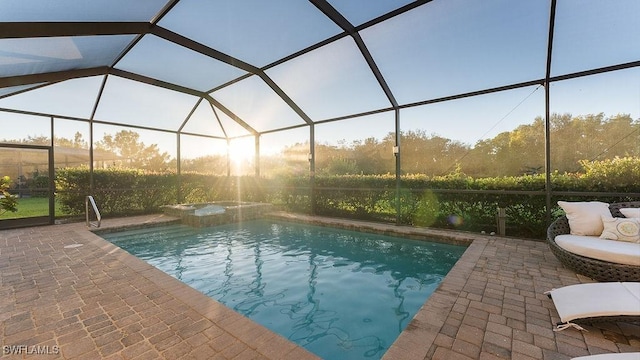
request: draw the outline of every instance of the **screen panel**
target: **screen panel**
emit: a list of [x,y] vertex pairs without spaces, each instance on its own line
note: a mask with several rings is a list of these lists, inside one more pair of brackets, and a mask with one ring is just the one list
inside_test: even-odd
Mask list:
[[217,115],[218,111],[214,112],[208,101],[204,100],[203,99],[197,107],[182,129],[183,132],[213,136],[226,137],[224,133]]
[[580,162],[594,163],[632,156],[636,157],[640,156],[640,104],[638,100],[640,93],[640,68],[612,72],[575,79],[552,83],[550,105],[551,115],[551,169],[554,171],[574,173],[583,173],[587,170]]
[[365,112],[387,107],[391,105],[362,55],[351,38],[344,38],[333,43],[282,64],[267,71],[274,81],[315,121]]
[[51,146],[51,121],[49,117],[37,116],[6,112],[0,112],[0,128],[3,130],[0,134],[0,142],[4,143],[41,145]]
[[97,99],[100,87],[103,80],[102,75],[93,77],[74,79],[61,82],[46,86],[2,99],[0,99],[0,107],[40,113],[82,118],[86,119],[90,118]]
[[332,0],[327,1],[346,18],[350,21],[352,25],[356,26],[408,4],[412,2],[411,0],[353,0],[347,1]]
[[180,140],[181,168],[182,173],[193,173],[219,175],[222,176],[227,174],[227,141],[225,140],[207,138],[196,136],[180,134]]
[[352,119],[319,124],[315,126],[316,146],[316,157],[315,162],[317,174],[324,175],[365,174],[386,174],[395,172],[395,161],[393,155],[395,120],[393,111],[379,114]]
[[262,134],[260,138],[260,159],[261,175],[267,177],[298,176],[308,176],[309,172],[309,158],[310,146],[309,139],[310,131],[308,127],[300,128],[266,134]]
[[48,1],[32,0],[21,0],[19,1],[3,1],[0,13],[0,22],[11,22],[70,21],[149,21],[166,5],[166,0],[149,0],[141,1],[119,0],[97,0],[87,1],[65,0]]
[[233,176],[250,176],[255,174],[255,137],[252,136],[242,137],[229,140],[230,173]]
[[557,2],[552,63],[552,75],[561,75],[589,69],[636,61],[640,58],[640,49],[637,45],[640,37],[640,29],[637,25],[638,14],[640,14],[640,2],[633,0],[561,0]]
[[514,1],[492,0],[474,2],[453,0],[449,1],[434,1],[361,31],[364,40],[396,98],[400,104],[404,104],[544,78],[545,74],[550,4],[546,1]]
[[296,125],[300,125],[304,124],[304,120],[279,96],[261,79],[255,75],[229,86],[221,89],[212,93],[213,97],[238,116],[254,129],[258,131],[266,131]]
[[[56,169],[82,167],[89,168],[90,160],[89,152],[90,140],[89,122],[58,119],[54,119],[54,160]],[[115,156],[109,153],[98,151],[94,151],[94,166],[99,166],[103,163],[115,160]]]
[[245,74],[242,70],[160,38],[153,35],[145,35],[136,45],[116,66],[117,68],[186,87],[202,91],[207,91]]
[[101,151],[117,155],[117,160],[105,164],[106,167],[119,167],[148,170],[157,172],[176,171],[177,138],[176,134],[167,132],[155,131],[110,125],[100,124],[94,124],[94,150]]
[[[255,66],[261,67],[287,55],[305,48],[340,32],[340,29],[308,1],[288,0],[272,2],[259,0],[217,1],[182,0],[160,21],[159,25],[197,41]],[[186,17],[190,21],[183,21]]]
[[178,131],[177,130],[198,100],[196,97],[158,87],[114,76],[109,76],[96,112],[95,119],[105,121]]
[[110,35],[106,36],[49,37],[34,38],[0,39],[0,77],[26,75],[105,66],[110,66],[120,54],[134,39],[135,35]]
[[528,173],[544,173],[544,88],[537,86],[483,95],[404,109],[400,111],[401,131],[401,157],[403,173],[433,175],[446,175],[459,171],[473,177],[504,176],[513,176]]

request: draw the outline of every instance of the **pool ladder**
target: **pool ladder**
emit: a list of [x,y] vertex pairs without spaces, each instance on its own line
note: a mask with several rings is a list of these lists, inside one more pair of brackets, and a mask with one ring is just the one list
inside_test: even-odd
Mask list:
[[[101,224],[101,215],[98,209],[95,201],[93,197],[89,195],[90,196],[86,196],[85,202],[86,222],[87,227],[94,227],[99,228]],[[94,213],[96,217],[96,221],[90,221],[90,209],[89,205],[91,205],[91,209]]]

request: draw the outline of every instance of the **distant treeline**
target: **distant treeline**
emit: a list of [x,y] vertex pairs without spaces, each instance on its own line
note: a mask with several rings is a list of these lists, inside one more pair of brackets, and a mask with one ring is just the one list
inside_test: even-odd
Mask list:
[[[475,177],[512,176],[545,173],[545,131],[544,120],[538,116],[531,124],[521,125],[511,131],[501,133],[490,139],[481,140],[471,145],[429,133],[425,130],[409,130],[401,132],[401,168],[403,174],[422,174],[430,176],[443,176],[456,171]],[[640,120],[634,120],[627,114],[619,114],[608,118],[603,114],[578,116],[567,114],[555,114],[551,116],[550,137],[550,159],[552,171],[572,173],[582,171],[580,161],[602,160],[618,157],[640,157]],[[392,149],[395,144],[395,133],[390,133],[381,139],[371,137],[349,143],[345,142],[335,145],[316,143],[315,152],[316,175],[339,175],[352,174],[365,175],[395,173],[395,162]],[[273,156],[264,156],[260,158],[261,175],[276,176],[291,174],[303,174],[308,172],[309,141],[304,141],[285,148],[280,154]],[[222,156],[208,156],[182,162],[182,169],[188,171],[213,171],[225,169],[226,159]]]
[[[408,130],[402,132],[400,145],[401,169],[403,174],[423,174],[429,176],[443,176],[457,171],[476,178],[545,173],[545,125],[542,117],[537,117],[531,124],[521,125],[511,131],[501,133],[490,139],[479,140],[474,144],[469,144],[428,133],[428,130]],[[581,171],[580,161],[587,161],[640,156],[640,119],[633,120],[629,114],[620,114],[608,117],[601,113],[588,115],[552,114],[550,121],[550,162],[552,171],[573,173]],[[390,133],[381,139],[371,137],[335,145],[316,143],[315,152],[316,175],[366,175],[395,173],[395,162],[392,149],[395,144],[395,133]],[[161,151],[162,145],[156,144],[145,145],[136,131],[124,130],[112,135],[106,135],[94,144],[94,149],[101,152],[101,158],[112,159],[106,162],[111,166],[157,171],[174,171],[178,168],[176,159]],[[302,139],[299,143],[286,147],[278,154],[260,156],[260,175],[270,177],[276,177],[309,174],[309,141]],[[181,171],[223,175],[227,174],[228,161],[225,153],[181,160]],[[78,132],[73,139],[55,138],[56,146],[88,149],[88,144]],[[9,142],[46,144],[48,139],[37,137]],[[244,172],[231,174],[254,174],[253,164],[244,164]]]
[[[501,133],[491,139],[483,140],[471,145],[434,135],[430,135],[424,130],[406,131],[401,133],[401,166],[404,174],[446,175],[457,170],[474,177],[510,176],[543,173],[545,168],[545,133],[544,120],[538,116],[531,124],[521,125],[511,131]],[[609,118],[602,114],[573,117],[569,114],[554,114],[551,118],[550,136],[551,170],[562,172],[581,172],[580,160],[599,160],[616,157],[640,156],[640,122],[623,113]],[[369,138],[338,146],[316,145],[316,173],[321,174],[382,174],[395,172],[395,163],[393,159],[394,134],[390,133],[382,139]],[[301,153],[308,153],[308,144],[301,144],[284,150],[285,158],[299,158]]]

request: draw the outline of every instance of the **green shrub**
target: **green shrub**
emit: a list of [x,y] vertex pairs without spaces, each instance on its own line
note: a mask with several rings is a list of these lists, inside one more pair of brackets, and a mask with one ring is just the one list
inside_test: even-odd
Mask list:
[[17,212],[17,201],[15,196],[11,195],[8,191],[11,184],[11,180],[9,176],[4,176],[0,178],[0,215],[6,212]]
[[85,198],[89,195],[93,196],[103,215],[123,215],[137,213],[151,213],[159,211],[162,205],[176,203],[176,174],[161,174],[139,170],[110,168],[111,169],[96,169],[93,174],[94,190],[90,190],[90,173],[88,168],[66,168],[57,170],[56,177],[56,195],[64,211],[70,214],[82,214],[85,210]]
[[[430,177],[419,174],[401,176],[399,198],[395,175],[337,175],[315,176],[313,188],[308,176],[282,176],[277,178],[233,177],[186,173],[179,177],[173,173],[156,173],[125,169],[94,170],[94,192],[90,194],[88,168],[58,169],[56,177],[57,196],[65,211],[74,214],[84,214],[84,200],[87,195],[93,195],[103,215],[120,215],[159,212],[161,206],[167,204],[234,200],[243,201],[269,202],[284,210],[330,216],[389,222],[396,222],[396,201],[399,205],[398,218],[402,224],[472,231],[497,231],[497,208],[505,208],[507,216],[507,235],[544,239],[546,228],[546,180],[544,175],[530,175],[476,179],[459,172],[443,176]],[[579,174],[551,174],[550,182],[554,192],[640,193],[640,158],[616,158],[610,160],[582,163],[585,171]],[[555,216],[562,214],[555,204],[557,200],[577,201],[592,200],[611,202],[638,200],[638,197],[609,195],[588,197],[581,196],[553,195],[551,213]]]
[[37,175],[31,179],[26,183],[30,191],[31,196],[38,197],[47,197],[49,192],[49,176]]

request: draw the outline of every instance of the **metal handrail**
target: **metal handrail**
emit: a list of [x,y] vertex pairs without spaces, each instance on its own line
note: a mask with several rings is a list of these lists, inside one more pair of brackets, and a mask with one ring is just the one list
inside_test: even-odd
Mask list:
[[[87,227],[94,227],[99,228],[101,224],[101,215],[98,209],[94,199],[91,195],[90,195],[86,197],[85,201],[86,223]],[[89,219],[89,204],[91,204],[92,209],[96,216],[97,221],[92,223]]]

